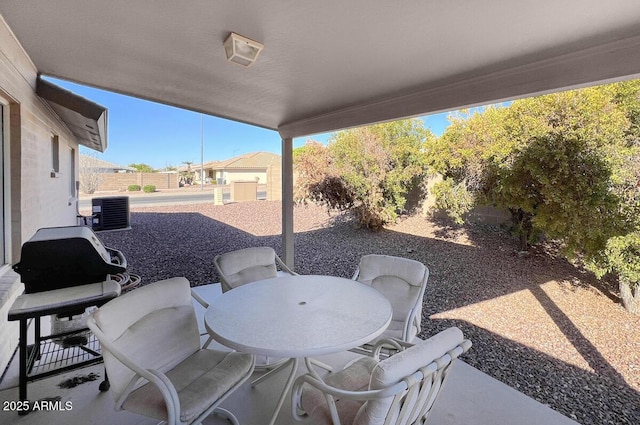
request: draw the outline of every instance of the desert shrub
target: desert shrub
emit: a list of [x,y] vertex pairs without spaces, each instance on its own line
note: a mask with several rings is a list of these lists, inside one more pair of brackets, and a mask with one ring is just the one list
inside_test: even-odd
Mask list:
[[636,231],[623,236],[614,237],[609,239],[603,256],[597,267],[589,267],[595,272],[598,277],[602,277],[605,273],[612,273],[618,277],[620,295],[624,305],[629,311],[640,315],[640,231]]
[[447,179],[453,179],[452,189],[463,183],[467,191],[441,191],[442,195],[463,197],[458,203],[445,198],[437,202],[453,207],[452,216],[471,199],[472,204],[493,205],[510,211],[515,230],[520,236],[520,250],[526,251],[538,233],[562,242],[563,253],[570,258],[598,256],[609,238],[624,233],[627,221],[621,189],[630,184],[625,167],[625,158],[632,157],[637,149],[626,135],[631,124],[624,111],[605,87],[577,90],[518,100],[506,107],[492,107],[455,119],[438,140],[427,149],[434,168]]
[[404,120],[342,131],[334,134],[326,147],[318,143],[309,143],[295,153],[294,158],[298,180],[296,199],[314,201],[331,209],[346,210],[351,211],[360,224],[372,230],[380,230],[385,224],[394,222],[399,213],[407,211],[407,196],[424,183],[427,173],[427,168],[422,150],[425,139],[433,135],[422,127],[422,122],[418,120]]
[[80,190],[86,194],[93,194],[98,188],[104,175],[100,171],[98,159],[94,155],[81,153],[79,157],[79,174]]
[[449,216],[458,224],[463,224],[465,215],[473,209],[475,201],[473,195],[467,188],[464,181],[456,183],[451,179],[445,179],[433,185],[431,192],[435,199],[435,209],[446,211]]
[[129,185],[127,189],[128,191],[132,192],[136,191],[140,191],[141,190],[141,186],[136,184],[132,185]]
[[154,185],[146,185],[143,187],[143,191],[146,193],[152,193],[156,191],[156,186]]

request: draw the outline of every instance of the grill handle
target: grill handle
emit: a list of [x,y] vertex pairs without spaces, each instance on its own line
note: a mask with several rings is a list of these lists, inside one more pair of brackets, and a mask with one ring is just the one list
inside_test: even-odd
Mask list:
[[117,264],[121,266],[126,269],[127,267],[127,262],[125,257],[122,252],[116,249],[105,247],[105,248],[112,258],[112,261],[115,257],[116,258]]

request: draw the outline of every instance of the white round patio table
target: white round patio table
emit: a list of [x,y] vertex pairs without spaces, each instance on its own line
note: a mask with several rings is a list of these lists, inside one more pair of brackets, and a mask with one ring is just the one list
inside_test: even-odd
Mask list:
[[370,341],[380,335],[388,326],[392,317],[392,306],[381,293],[369,286],[349,279],[330,276],[310,275],[295,275],[263,280],[246,284],[224,293],[211,302],[205,314],[205,326],[212,337],[220,343],[238,351],[260,355],[290,358],[291,371],[270,423],[273,424],[293,382],[300,359],[305,359],[308,368],[313,372],[307,358],[348,350]]

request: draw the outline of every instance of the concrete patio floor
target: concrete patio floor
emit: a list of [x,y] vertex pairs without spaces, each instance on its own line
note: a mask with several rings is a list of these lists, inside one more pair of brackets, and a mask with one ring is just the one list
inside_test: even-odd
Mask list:
[[[54,425],[58,424],[131,425],[152,425],[159,421],[122,411],[116,412],[113,407],[113,399],[109,393],[101,393],[98,387],[104,375],[103,365],[96,365],[29,383],[28,388],[29,400],[58,399],[67,410],[35,411],[23,416],[11,410],[9,402],[18,400],[16,355],[0,385],[0,424]],[[456,425],[505,425],[509,424],[528,425],[575,425],[576,422],[479,371],[461,361],[457,361],[452,370],[430,417],[429,424]],[[221,405],[233,412],[243,425],[261,425],[268,422],[285,381],[287,373],[283,371],[252,389],[248,381]],[[317,358],[339,370],[358,355],[347,352]],[[277,419],[277,425],[314,424],[310,419],[298,423],[292,418],[290,402],[286,402]],[[99,375],[99,379],[81,384],[73,388],[64,389],[57,385],[70,378],[86,376],[92,373]],[[205,297],[211,297],[220,293],[219,285],[198,286],[197,291]],[[209,425],[229,423],[222,418],[211,416],[202,423]],[[204,310],[197,306],[196,311],[200,320]],[[303,367],[298,373],[305,373]]]

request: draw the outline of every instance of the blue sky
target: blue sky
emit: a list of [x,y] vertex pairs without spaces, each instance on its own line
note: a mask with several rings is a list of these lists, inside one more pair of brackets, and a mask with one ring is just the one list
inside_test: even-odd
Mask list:
[[[48,78],[53,83],[108,108],[108,149],[102,154],[87,149],[80,152],[95,154],[99,158],[120,165],[128,165],[132,163],[144,163],[158,169],[168,166],[178,166],[187,161],[198,164],[201,160],[201,114],[193,112],[56,79]],[[277,132],[211,116],[203,115],[203,129],[204,161],[221,160],[249,152],[262,151],[281,153],[281,139]],[[448,125],[447,113],[421,117],[434,134],[440,135]],[[294,139],[294,147],[301,146],[309,139],[326,143],[331,134],[321,134],[307,137]]]

